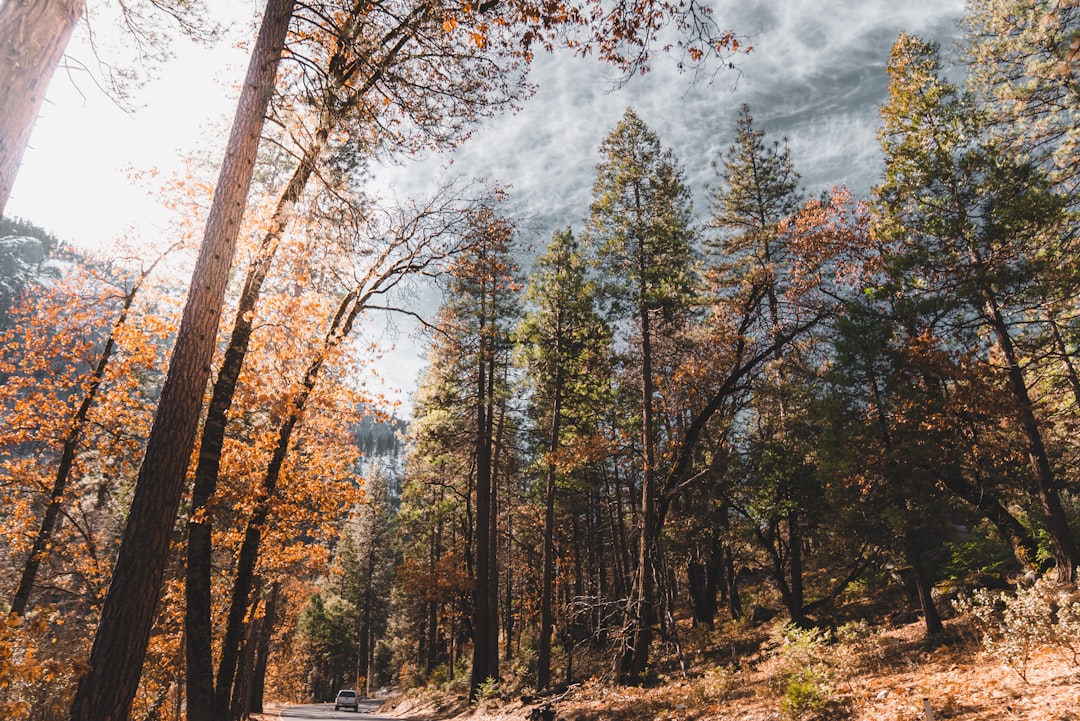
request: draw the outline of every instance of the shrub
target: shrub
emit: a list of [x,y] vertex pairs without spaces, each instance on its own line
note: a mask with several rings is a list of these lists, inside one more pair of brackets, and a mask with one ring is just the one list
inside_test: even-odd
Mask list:
[[789,626],[785,628],[776,671],[773,678],[777,688],[782,694],[780,709],[785,718],[801,719],[809,715],[819,716],[836,704],[833,688],[834,669],[825,660],[826,643],[821,633],[814,630],[804,630]]
[[969,596],[963,595],[953,603],[957,611],[970,617],[982,636],[982,644],[986,653],[1014,671],[1026,682],[1029,661],[1038,648],[1049,647],[1067,652],[1075,665],[1080,659],[1080,601],[1044,577],[1028,588],[1022,588],[1013,593],[978,589]]

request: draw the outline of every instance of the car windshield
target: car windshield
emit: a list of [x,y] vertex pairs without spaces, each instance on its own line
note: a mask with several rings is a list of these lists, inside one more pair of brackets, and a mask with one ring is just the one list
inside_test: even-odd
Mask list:
[[353,697],[357,694],[353,691],[341,691],[340,693],[339,691],[339,696],[344,697]]

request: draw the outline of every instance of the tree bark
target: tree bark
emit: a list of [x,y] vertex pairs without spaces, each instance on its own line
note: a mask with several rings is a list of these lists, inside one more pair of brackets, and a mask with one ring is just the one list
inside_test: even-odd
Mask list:
[[[476,700],[480,686],[496,673],[491,666],[489,650],[492,632],[494,611],[490,605],[491,597],[490,558],[492,551],[490,529],[492,512],[491,503],[491,448],[484,438],[488,423],[486,363],[481,350],[481,358],[478,369],[476,421],[477,425],[475,446],[477,468],[476,491],[476,573],[474,585],[474,610],[473,627],[474,635],[473,664],[470,682],[470,700]],[[484,324],[481,318],[481,337],[484,332]]]
[[264,702],[265,679],[274,627],[276,621],[277,601],[280,591],[280,582],[275,582],[271,587],[270,594],[265,607],[263,622],[258,639],[255,662],[252,677],[250,707],[250,713],[262,713]]
[[0,4],[0,82],[0,216],[8,201],[41,106],[45,99],[48,87],[86,5],[85,0],[10,0]]
[[549,434],[543,534],[543,558],[541,604],[541,616],[536,689],[540,693],[550,685],[551,641],[553,626],[554,546],[555,501],[557,473],[556,456],[560,446],[562,392],[562,368],[560,355],[561,329],[556,328],[556,367],[552,395],[552,416]]
[[173,527],[194,442],[229,273],[250,184],[266,109],[274,90],[274,82],[295,0],[269,0],[246,76],[175,345],[133,497],[130,512],[89,661],[89,670],[79,683],[71,709],[70,721],[121,721],[128,717],[137,686],[160,592]]
[[918,598],[924,617],[926,635],[930,637],[942,634],[944,630],[943,624],[932,597],[932,581],[929,577],[922,556],[922,548],[918,538],[918,531],[909,527],[904,533],[903,548],[908,562],[912,569]]

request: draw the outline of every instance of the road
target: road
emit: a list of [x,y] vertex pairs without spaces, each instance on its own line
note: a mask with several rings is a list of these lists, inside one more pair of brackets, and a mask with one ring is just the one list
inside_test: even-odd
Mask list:
[[348,710],[341,710],[335,711],[333,703],[290,706],[282,708],[279,713],[281,719],[308,720],[348,719],[352,721],[400,721],[387,716],[378,716],[373,713],[383,702],[383,700],[373,699],[361,699],[359,703],[359,713]]

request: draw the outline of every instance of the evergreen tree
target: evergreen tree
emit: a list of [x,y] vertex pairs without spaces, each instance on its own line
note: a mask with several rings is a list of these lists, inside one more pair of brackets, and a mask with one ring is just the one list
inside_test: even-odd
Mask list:
[[1080,7],[1074,2],[1058,0],[968,0],[968,12],[963,21],[965,34],[962,47],[978,97],[990,107],[989,122],[996,136],[1013,151],[1040,165],[1076,210],[1080,201],[1080,85]]
[[[812,510],[820,495],[820,482],[810,461],[814,451],[804,441],[810,436],[797,406],[800,394],[795,376],[807,372],[799,367],[798,350],[792,345],[777,343],[771,365],[757,378],[748,408],[754,419],[742,426],[746,436],[739,445],[747,450],[741,466],[745,475],[740,507],[753,517],[756,537],[771,558],[776,584],[793,623],[805,626],[803,552]],[[763,336],[777,340],[786,320],[781,302],[788,290],[791,265],[787,246],[792,234],[785,230],[799,206],[798,175],[793,166],[789,149],[778,142],[766,146],[765,132],[754,128],[749,106],[743,104],[736,123],[736,140],[715,168],[721,183],[714,196],[712,223],[721,235],[712,245],[718,254],[709,274],[718,295],[737,294],[746,284],[757,285],[764,300],[753,325]]]
[[986,134],[986,117],[974,98],[941,79],[937,47],[902,33],[889,56],[890,98],[882,110],[884,124],[880,136],[886,159],[885,181],[875,189],[875,233],[895,247],[888,268],[894,293],[901,294],[923,317],[947,319],[947,342],[983,349],[980,355],[999,373],[1013,403],[1013,421],[1021,434],[1060,579],[1073,579],[1080,555],[1060,498],[1061,483],[1047,440],[1045,422],[1039,417],[1023,349],[1047,298],[1069,293],[1076,284],[1055,271],[1069,266],[1069,252],[1062,242],[1063,205],[1038,169],[1010,154]]
[[657,511],[658,478],[657,474],[659,425],[657,415],[654,352],[660,339],[669,338],[685,319],[694,294],[692,205],[681,169],[670,150],[664,150],[657,135],[630,108],[601,145],[601,157],[587,225],[588,240],[596,248],[598,269],[604,279],[603,295],[614,320],[627,322],[633,330],[640,413],[640,472],[639,537],[633,588],[626,603],[626,624],[616,671],[623,681],[639,680],[647,668],[653,627],[657,620],[656,585],[663,580],[659,517]]
[[545,254],[537,259],[525,297],[532,307],[518,332],[518,341],[523,344],[525,366],[532,389],[531,414],[544,473],[543,550],[540,612],[541,616],[536,687],[540,692],[550,685],[555,558],[556,495],[560,477],[581,466],[581,456],[569,450],[597,434],[598,401],[607,389],[610,330],[596,312],[595,284],[587,279],[587,263],[571,231],[567,230],[555,234]]

